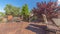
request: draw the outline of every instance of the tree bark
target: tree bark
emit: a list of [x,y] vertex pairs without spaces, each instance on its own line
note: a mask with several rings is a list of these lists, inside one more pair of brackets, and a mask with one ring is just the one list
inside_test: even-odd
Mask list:
[[42,14],[44,21],[47,25],[48,22],[45,14]]

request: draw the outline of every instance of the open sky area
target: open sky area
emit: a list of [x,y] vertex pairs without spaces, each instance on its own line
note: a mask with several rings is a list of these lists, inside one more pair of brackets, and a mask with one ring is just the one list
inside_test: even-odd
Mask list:
[[[36,7],[36,3],[39,2],[43,2],[41,1],[45,2],[43,1],[49,2],[50,0],[0,0],[0,12],[5,12],[4,10],[4,6],[5,8],[6,4],[10,4],[14,6],[21,7],[25,4],[29,4],[28,5],[30,11],[33,7]],[[58,0],[51,0],[52,1],[54,2]]]

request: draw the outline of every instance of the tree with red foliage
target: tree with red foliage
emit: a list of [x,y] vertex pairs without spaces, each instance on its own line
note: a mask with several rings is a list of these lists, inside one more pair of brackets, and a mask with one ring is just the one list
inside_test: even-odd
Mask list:
[[57,17],[57,12],[56,11],[58,10],[57,7],[58,9],[57,2],[47,2],[49,3],[44,2],[40,3],[38,1],[37,6],[37,8],[33,8],[33,10],[32,11],[35,16],[40,17],[43,15],[41,14],[45,14],[47,18],[48,19],[52,21],[53,23],[52,18]]
[[[41,14],[46,14],[47,18],[49,16],[50,17],[54,17],[52,16],[58,17],[56,15],[56,11],[55,10],[57,9],[57,5],[56,2],[51,2],[45,3],[47,2],[39,3],[38,1],[37,6],[37,8],[34,8],[32,11],[34,12],[32,13],[38,16]],[[54,14],[54,15],[53,16],[53,14]]]

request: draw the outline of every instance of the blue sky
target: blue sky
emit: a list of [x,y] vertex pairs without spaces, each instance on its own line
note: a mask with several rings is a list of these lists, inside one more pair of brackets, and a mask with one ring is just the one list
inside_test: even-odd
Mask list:
[[[25,4],[29,4],[28,5],[30,11],[33,7],[36,7],[36,3],[39,2],[44,1],[49,2],[51,0],[0,0],[0,12],[5,12],[4,10],[4,6],[5,8],[6,4],[10,4],[14,6],[21,7]],[[54,2],[57,0],[52,0]]]

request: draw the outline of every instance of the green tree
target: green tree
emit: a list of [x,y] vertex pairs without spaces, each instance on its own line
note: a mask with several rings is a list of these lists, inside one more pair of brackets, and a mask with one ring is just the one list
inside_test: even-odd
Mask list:
[[29,21],[28,20],[29,16],[29,12],[28,5],[26,3],[22,8],[21,12],[21,16],[23,16],[23,20]]
[[19,16],[20,14],[20,8],[18,7],[13,6],[9,4],[8,3],[4,9],[6,12],[5,11],[6,15],[8,15]]

